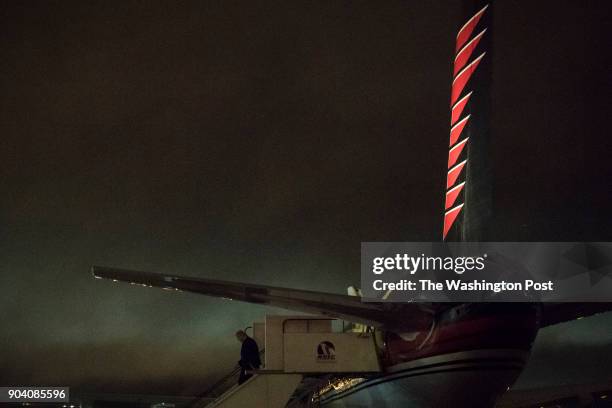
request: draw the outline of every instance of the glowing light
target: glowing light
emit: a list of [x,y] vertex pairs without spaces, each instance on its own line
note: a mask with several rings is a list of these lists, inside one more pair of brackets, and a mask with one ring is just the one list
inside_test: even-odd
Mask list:
[[484,52],[469,64],[465,68],[459,72],[453,81],[451,93],[451,107],[457,101],[461,93],[478,66],[478,65],[486,53]]
[[451,126],[455,124],[461,115],[469,99],[472,94],[471,90],[468,94],[467,94],[454,104],[451,111]]
[[453,75],[455,76],[466,64],[469,58],[470,57],[480,41],[480,40],[486,31],[486,27],[485,29],[466,44],[457,54],[455,58],[454,65],[454,70]]
[[461,172],[467,161],[468,160],[464,160],[464,161],[458,164],[449,170],[447,176],[447,189],[448,189],[454,185]]
[[457,35],[456,42],[456,52],[460,50],[466,42],[472,33],[474,29],[478,23],[486,9],[488,8],[488,3],[479,11],[467,21],[464,25],[459,31]]
[[447,210],[454,205],[455,202],[458,196],[461,192],[465,184],[465,182],[463,182],[448,191],[446,194],[445,209]]
[[448,168],[451,168],[457,161],[463,150],[469,139],[469,137],[464,139],[449,150],[448,164]]
[[456,219],[464,204],[461,204],[446,212],[445,215],[444,220],[444,224],[443,239],[445,239],[448,232]]
[[488,28],[484,27],[476,36],[472,36],[478,24],[489,5],[487,4],[466,21],[464,25],[459,29],[456,38],[455,58],[453,64],[453,77],[450,102],[451,110],[451,123],[448,160],[447,165],[448,171],[447,178],[445,207],[443,239],[445,239],[450,229],[461,211],[463,203],[452,208],[465,185],[465,181],[455,186],[468,158],[457,164],[469,139],[469,134],[460,141],[464,129],[467,125],[470,118],[469,114],[460,120],[462,114],[472,94],[470,90],[466,95],[462,96],[464,90],[473,74],[486,53],[484,52],[469,62],[486,32]]
[[454,145],[459,138],[462,132],[470,117],[470,115],[468,115],[460,121],[458,123],[451,127],[450,134],[450,140],[449,147]]

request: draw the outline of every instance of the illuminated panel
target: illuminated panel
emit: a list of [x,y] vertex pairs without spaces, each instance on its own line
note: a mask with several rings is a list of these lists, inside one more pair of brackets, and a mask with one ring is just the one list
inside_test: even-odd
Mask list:
[[443,239],[445,239],[447,234],[449,230],[453,224],[462,208],[463,208],[464,204],[461,204],[446,212],[444,218],[444,226]]
[[451,128],[450,133],[450,140],[449,147],[454,145],[460,136],[464,128],[470,117],[470,115],[468,115],[454,126]]
[[452,87],[451,98],[451,106],[456,102],[465,86],[473,74],[482,58],[484,57],[485,53],[483,53],[469,64],[465,68],[459,72],[453,81]]
[[447,189],[448,189],[454,185],[458,178],[467,161],[468,160],[464,160],[464,161],[460,163],[448,171],[447,178]]
[[462,182],[456,186],[451,189],[447,191],[446,195],[445,206],[445,210],[448,210],[455,202],[458,196],[461,192],[462,191],[465,184],[465,182]]
[[470,92],[467,94],[456,103],[455,104],[452,108],[451,113],[451,126],[453,126],[457,120],[458,120],[466,105],[469,100],[469,99],[472,94],[472,92]]
[[[456,164],[465,149],[470,135],[468,125],[471,115],[461,117],[472,94],[469,90],[462,96],[464,90],[486,53],[482,52],[479,56],[470,61],[486,32],[488,28],[484,27],[476,36],[472,35],[489,5],[486,5],[471,17],[467,21],[459,30],[457,34],[455,55],[453,67],[453,78],[450,102],[451,110],[451,125],[449,141],[448,168],[446,191],[443,239],[445,240],[465,203],[458,204],[453,208],[466,184],[465,176],[460,180],[467,162],[467,158],[458,164]],[[463,135],[463,140],[459,141]]]
[[487,9],[488,5],[486,5],[466,22],[462,28],[458,32],[456,40],[456,53],[460,50],[470,37],[474,29],[478,23],[482,16],[485,10]]
[[453,76],[456,76],[459,71],[466,65],[470,57],[480,41],[486,30],[486,28],[466,44],[456,56],[454,62],[454,69]]
[[457,161],[466,144],[469,139],[470,138],[465,138],[465,139],[458,143],[452,148],[451,148],[449,152],[448,163],[448,168],[451,168]]

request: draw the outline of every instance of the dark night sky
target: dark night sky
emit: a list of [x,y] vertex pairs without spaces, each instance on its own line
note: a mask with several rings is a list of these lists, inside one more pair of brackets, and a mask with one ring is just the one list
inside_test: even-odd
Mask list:
[[[239,348],[232,332],[273,310],[268,308],[92,280],[87,268],[94,264],[335,292],[358,282],[360,241],[430,241],[440,239],[454,30],[461,12],[459,2],[200,2],[144,2],[11,1],[0,4],[0,74],[2,90],[0,128],[0,226],[0,322],[0,384],[66,384],[110,392],[194,393],[233,365]],[[520,134],[523,141],[569,132],[584,141],[607,122],[608,57],[602,55],[609,12],[604,2],[502,2],[497,9],[495,63],[505,79],[496,79],[497,135],[506,139]],[[543,331],[523,383],[540,384],[545,379],[579,382],[598,377],[612,366],[612,316],[598,316]],[[579,205],[594,235],[583,233],[580,239],[612,240],[605,211],[610,202],[591,196]],[[608,162],[595,160],[587,154],[583,159],[597,164],[573,178],[572,186],[587,178],[594,191],[609,189]],[[560,220],[554,218],[538,239],[556,240]],[[553,181],[549,195],[564,190],[570,203],[575,204],[562,179]],[[562,216],[576,208],[555,200]],[[529,217],[539,218],[544,198]],[[541,175],[557,169],[544,166]],[[524,182],[524,191],[538,187]],[[557,365],[561,354],[568,364]]]

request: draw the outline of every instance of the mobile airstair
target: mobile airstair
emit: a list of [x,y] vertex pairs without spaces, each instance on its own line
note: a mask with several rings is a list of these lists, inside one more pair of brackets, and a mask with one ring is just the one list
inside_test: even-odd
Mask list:
[[241,385],[234,385],[210,402],[208,394],[192,407],[223,408],[241,408],[245,407],[278,408],[285,407],[296,390],[303,381],[304,377],[320,376],[345,373],[353,375],[380,373],[380,367],[376,344],[372,332],[348,332],[337,328],[339,321],[325,317],[268,315],[265,319],[265,323],[254,323],[253,328],[253,336],[259,345],[265,344],[265,361],[264,368],[256,372],[254,376]]

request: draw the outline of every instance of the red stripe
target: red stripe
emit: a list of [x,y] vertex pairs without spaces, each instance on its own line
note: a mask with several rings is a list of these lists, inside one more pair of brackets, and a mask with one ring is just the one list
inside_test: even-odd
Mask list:
[[468,115],[454,126],[451,128],[450,133],[450,140],[449,147],[454,145],[460,136],[462,132],[470,117],[470,115]]
[[471,96],[472,92],[469,92],[467,95],[462,98],[452,107],[451,116],[451,126],[455,124],[455,123],[459,118]]
[[443,239],[445,239],[448,232],[451,227],[455,221],[457,217],[463,206],[463,204],[461,204],[456,207],[450,210],[446,213],[445,212],[444,223]]
[[482,16],[488,5],[485,6],[472,17],[468,21],[459,31],[457,35],[456,42],[456,52],[460,50],[470,37],[474,29],[478,23]]
[[486,30],[486,28],[476,36],[456,55],[454,63],[454,68],[453,77],[457,75],[457,74],[467,63],[471,55],[478,45],[479,42]]
[[462,191],[465,184],[465,182],[463,182],[447,192],[446,195],[445,206],[445,210],[448,210],[455,202],[458,196],[461,192]]
[[457,161],[469,139],[470,138],[465,138],[460,142],[455,145],[449,152],[448,163],[448,168],[450,169]]
[[455,183],[467,161],[467,159],[450,170],[447,175],[447,184],[446,188],[448,189],[452,187]]
[[485,53],[483,53],[473,61],[456,76],[453,82],[452,87],[451,102],[451,106],[456,102],[464,88],[467,83],[483,57],[484,57]]

